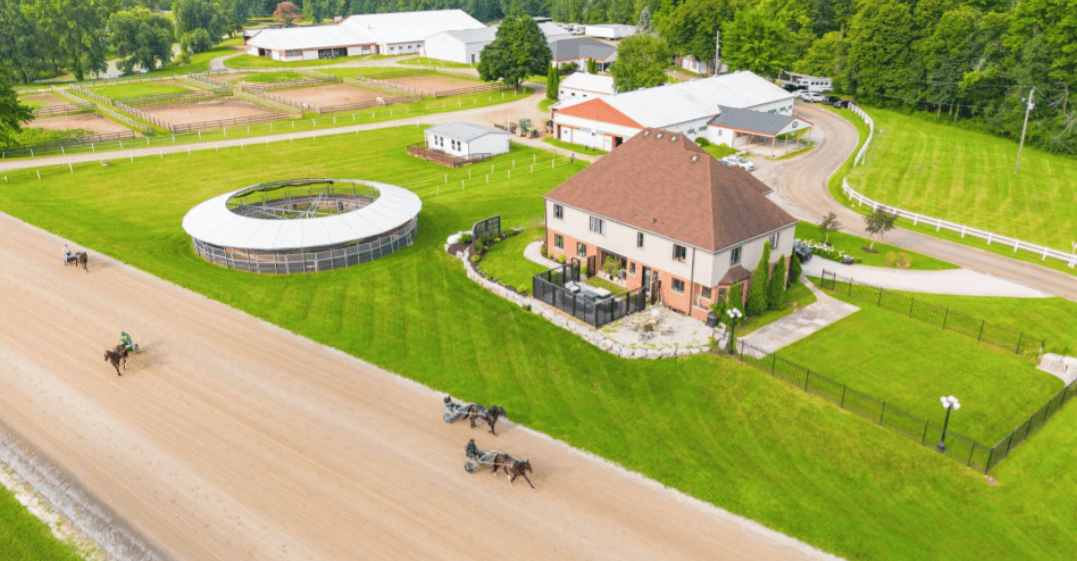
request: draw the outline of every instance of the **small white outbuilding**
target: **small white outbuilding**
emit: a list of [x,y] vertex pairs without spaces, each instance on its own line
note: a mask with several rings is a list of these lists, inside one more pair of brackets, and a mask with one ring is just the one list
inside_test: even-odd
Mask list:
[[452,155],[469,157],[484,154],[497,155],[509,152],[509,132],[462,122],[453,122],[439,125],[430,128],[425,131],[426,144],[428,149]]

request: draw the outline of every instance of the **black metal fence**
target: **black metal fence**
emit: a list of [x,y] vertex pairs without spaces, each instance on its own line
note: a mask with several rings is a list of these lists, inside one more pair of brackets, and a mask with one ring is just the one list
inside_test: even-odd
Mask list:
[[580,282],[580,267],[578,261],[537,274],[533,278],[533,297],[559,309],[596,328],[626,316],[643,310],[646,306],[646,296],[642,287],[623,294],[599,299],[572,292],[564,285],[568,282]]
[[[499,237],[501,233],[501,222],[500,215],[495,215],[495,216],[482,220],[473,224],[472,233],[474,239],[477,239],[486,233],[491,233]],[[578,280],[578,271],[577,276],[576,280]]]
[[[930,421],[923,420],[894,407],[886,402],[855,390],[847,386],[780,357],[738,340],[735,354],[738,359],[783,380],[807,393],[826,399],[883,427],[889,428],[918,442],[922,445],[935,447],[942,439],[942,427]],[[966,436],[947,430],[945,441],[945,454],[986,473],[998,462],[994,460],[994,450]]]
[[822,270],[820,286],[825,289],[837,292],[907,316],[938,325],[945,330],[951,330],[1010,351],[1039,359],[1044,351],[1045,339],[986,323],[984,319],[970,317],[947,308],[927,303],[897,292],[859,283],[852,279],[838,279],[837,274]]
[[1043,427],[1047,420],[1060,410],[1062,406],[1071,401],[1077,394],[1077,380],[1065,387],[1027,420],[992,448],[988,458],[985,473],[1007,457],[1011,451],[1020,445],[1031,435]]

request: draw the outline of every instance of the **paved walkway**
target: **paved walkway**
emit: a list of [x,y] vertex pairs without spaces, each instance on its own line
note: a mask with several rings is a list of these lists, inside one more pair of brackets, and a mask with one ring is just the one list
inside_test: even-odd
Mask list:
[[741,340],[764,351],[769,354],[808,336],[815,332],[844,318],[859,310],[857,306],[843,302],[830,296],[815,286],[805,277],[800,280],[818,297],[816,302],[796,312],[767,325],[744,337]]
[[967,269],[956,269],[936,271],[908,270],[860,265],[845,265],[816,256],[802,265],[803,274],[820,277],[822,270],[836,273],[840,279],[852,279],[859,283],[889,289],[923,293],[984,296],[1034,298],[1049,297],[1045,293],[1010,280],[1005,279]]
[[561,265],[555,261],[542,256],[541,251],[542,240],[538,240],[526,245],[524,252],[524,256],[529,260],[548,268],[553,268]]

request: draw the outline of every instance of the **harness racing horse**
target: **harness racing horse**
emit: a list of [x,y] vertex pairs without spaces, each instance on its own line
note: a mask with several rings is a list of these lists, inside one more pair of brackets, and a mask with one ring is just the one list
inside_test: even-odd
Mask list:
[[496,474],[499,468],[503,469],[510,481],[510,484],[514,482],[516,478],[522,476],[534,490],[534,487],[527,476],[527,472],[533,472],[529,459],[524,461],[517,460],[510,455],[501,453],[496,455],[492,472]]
[[85,272],[88,272],[87,264],[88,260],[87,253],[85,252],[77,252],[75,255],[75,261],[76,267],[82,266]]
[[500,417],[505,415],[505,411],[503,407],[499,406],[494,406],[488,409],[478,404],[473,404],[468,412],[471,428],[477,428],[476,419],[481,419],[489,424],[491,433],[496,435],[495,428],[496,422]]
[[113,350],[105,350],[104,355],[104,360],[111,363],[117,371],[117,375],[121,376],[119,365],[122,360],[125,372],[126,369],[126,361],[129,353],[129,349],[123,345],[119,345]]

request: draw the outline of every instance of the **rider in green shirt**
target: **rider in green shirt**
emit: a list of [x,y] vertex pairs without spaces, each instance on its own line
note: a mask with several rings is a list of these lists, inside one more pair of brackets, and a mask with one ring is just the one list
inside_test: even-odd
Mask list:
[[126,347],[130,347],[133,345],[132,340],[130,335],[124,331],[121,331],[120,340],[121,344]]

